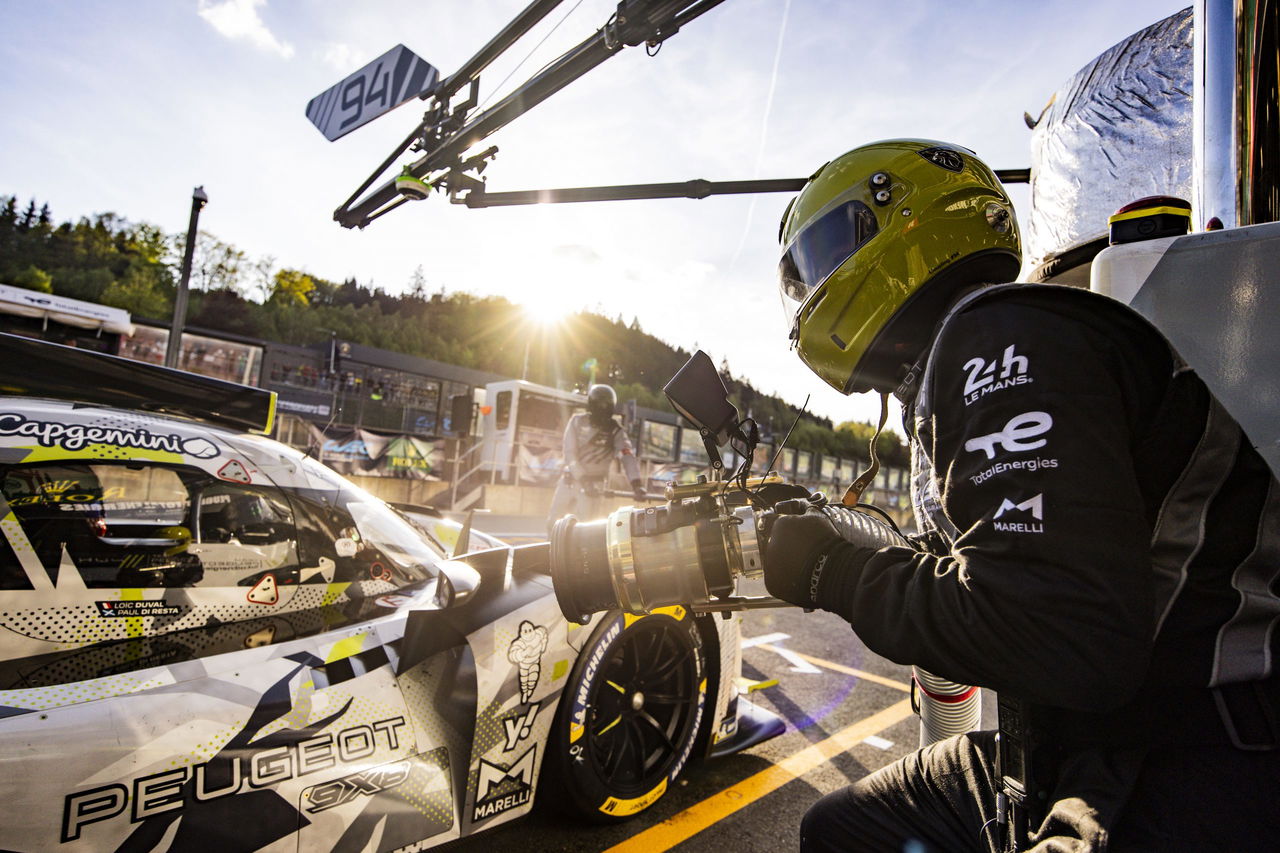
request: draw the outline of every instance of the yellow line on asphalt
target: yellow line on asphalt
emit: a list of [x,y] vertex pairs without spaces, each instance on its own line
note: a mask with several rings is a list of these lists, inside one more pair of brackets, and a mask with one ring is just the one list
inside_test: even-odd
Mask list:
[[[909,684],[891,679],[861,670],[856,669],[798,652],[792,649],[786,649],[787,654],[800,658],[812,664],[896,689],[905,692],[910,692],[911,688]],[[769,648],[780,652],[782,647],[776,647],[771,644],[762,644],[759,648]]]
[[894,725],[912,714],[910,699],[905,699],[802,750],[609,849],[604,853],[651,853],[668,849],[688,839],[771,792],[817,768],[834,756],[850,749],[869,737]]

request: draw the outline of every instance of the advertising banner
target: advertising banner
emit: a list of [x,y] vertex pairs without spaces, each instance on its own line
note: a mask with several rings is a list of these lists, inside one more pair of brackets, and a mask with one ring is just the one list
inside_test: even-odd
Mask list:
[[563,452],[557,449],[532,447],[520,444],[517,448],[517,472],[518,480],[521,484],[530,485],[551,486],[555,484],[563,468]]
[[406,479],[439,480],[438,474],[444,458],[443,442],[426,440],[408,435],[379,435],[366,430],[352,429],[322,431],[314,425],[310,427],[313,450],[321,462],[341,474],[390,477]]

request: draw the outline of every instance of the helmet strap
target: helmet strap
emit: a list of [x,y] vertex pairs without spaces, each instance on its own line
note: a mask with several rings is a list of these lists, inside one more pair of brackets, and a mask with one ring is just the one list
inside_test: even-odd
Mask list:
[[869,445],[870,467],[859,475],[850,485],[843,495],[841,502],[844,506],[853,507],[859,505],[862,494],[874,480],[880,469],[877,447],[877,441],[887,421],[889,392],[880,392],[881,411],[878,425]]

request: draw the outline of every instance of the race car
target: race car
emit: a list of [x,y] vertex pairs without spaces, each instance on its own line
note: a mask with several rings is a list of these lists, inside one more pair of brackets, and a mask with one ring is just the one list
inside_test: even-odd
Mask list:
[[547,574],[547,545],[490,548],[454,558],[400,513],[299,451],[252,431],[269,432],[275,397],[267,391],[0,334],[0,794],[2,847],[20,850],[421,850],[516,819],[546,795],[581,818],[620,820],[649,808],[693,759],[738,750],[782,731],[782,722],[739,696],[741,653],[737,618],[696,616],[678,605],[644,618],[608,612],[581,626],[562,617]]

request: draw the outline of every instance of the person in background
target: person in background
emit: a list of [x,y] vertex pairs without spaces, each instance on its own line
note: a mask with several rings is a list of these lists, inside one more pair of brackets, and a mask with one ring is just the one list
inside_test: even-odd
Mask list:
[[603,498],[613,460],[619,459],[637,500],[644,500],[645,492],[631,441],[613,416],[617,401],[616,392],[609,385],[597,384],[589,388],[587,396],[587,412],[574,414],[566,425],[563,441],[564,470],[554,493],[549,514],[549,526],[565,515],[573,514],[582,519],[594,519],[603,514]]

